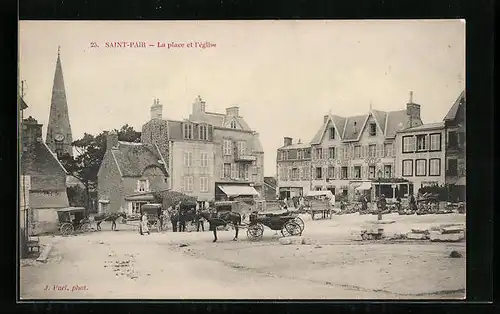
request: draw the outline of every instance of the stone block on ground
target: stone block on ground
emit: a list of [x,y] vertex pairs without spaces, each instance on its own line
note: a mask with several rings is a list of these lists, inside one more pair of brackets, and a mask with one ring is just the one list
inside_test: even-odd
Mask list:
[[395,223],[395,220],[376,220],[378,221],[374,221],[371,223],[376,224],[390,224]]
[[427,234],[423,233],[417,233],[411,232],[406,234],[407,239],[416,240],[427,240],[429,238]]
[[40,255],[37,259],[36,261],[42,262],[46,262],[47,259],[49,255],[52,248],[52,245],[50,244],[46,246],[45,246]]
[[430,234],[430,240],[433,242],[459,242],[464,240],[465,239],[465,235],[463,232],[459,233],[442,234],[434,233],[434,232]]
[[453,226],[442,228],[441,233],[444,234],[454,234],[463,232],[465,228],[464,226],[460,226],[456,225],[458,226]]
[[[416,228],[412,228],[411,231],[411,233],[424,234],[429,234],[429,230],[425,229]],[[438,231],[437,229],[436,231]]]

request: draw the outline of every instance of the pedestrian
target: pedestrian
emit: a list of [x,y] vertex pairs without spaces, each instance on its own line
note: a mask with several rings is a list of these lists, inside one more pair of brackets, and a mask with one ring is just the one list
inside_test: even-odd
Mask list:
[[416,203],[415,198],[413,194],[410,195],[409,203],[410,211],[412,212],[416,211]]
[[366,195],[363,195],[361,198],[361,205],[362,203],[361,210],[362,212],[366,212],[368,208],[367,207],[368,199],[367,201]]
[[401,211],[402,203],[400,196],[398,195],[396,199],[397,206],[398,210],[398,212]]
[[146,234],[146,232],[149,236],[150,232],[148,226],[148,218],[146,214],[144,213],[142,217],[141,226],[141,235]]
[[179,232],[185,232],[186,230],[186,216],[185,209],[179,211]]
[[203,217],[201,215],[201,210],[199,209],[197,209],[196,216],[197,231],[198,233],[201,225],[201,228],[204,233],[204,224]]
[[178,228],[179,213],[177,209],[175,208],[171,211],[170,220],[171,218],[172,230],[173,232],[177,232]]

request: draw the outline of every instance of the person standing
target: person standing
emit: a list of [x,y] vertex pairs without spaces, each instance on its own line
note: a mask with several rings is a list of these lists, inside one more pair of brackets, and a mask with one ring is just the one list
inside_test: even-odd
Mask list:
[[171,216],[170,217],[172,226],[172,230],[173,232],[177,232],[178,227],[179,213],[177,209],[178,208],[174,208],[171,212]]
[[196,216],[197,232],[201,231],[200,230],[200,225],[202,230],[204,233],[204,224],[203,217],[201,215],[201,210],[199,209],[197,209],[195,218]]
[[143,235],[147,233],[149,236],[150,232],[148,226],[148,218],[146,214],[144,213],[142,217],[141,224],[141,235]]
[[362,203],[361,210],[362,212],[366,212],[368,208],[367,207],[368,199],[367,201],[366,195],[362,195],[361,200],[361,205]]

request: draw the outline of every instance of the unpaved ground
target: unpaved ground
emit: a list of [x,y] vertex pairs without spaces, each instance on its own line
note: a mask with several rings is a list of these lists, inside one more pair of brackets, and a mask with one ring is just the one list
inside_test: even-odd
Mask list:
[[[104,231],[69,237],[42,237],[43,243],[53,243],[53,250],[47,263],[30,265],[21,268],[21,298],[26,299],[69,298],[193,299],[261,298],[305,299],[410,298],[464,298],[465,278],[465,258],[452,259],[447,257],[452,249],[465,253],[465,244],[442,244],[421,242],[386,244],[348,241],[350,232],[357,230],[368,221],[377,219],[372,216],[347,215],[335,217],[331,220],[306,221],[306,229],[303,235],[315,240],[315,245],[280,245],[274,231],[266,229],[264,238],[258,242],[247,241],[244,229],[240,233],[240,240],[236,242],[231,241],[234,231],[220,232],[219,243],[213,244],[210,232],[190,233],[154,233],[148,236],[140,236],[130,227],[119,225],[120,232]],[[464,215],[402,216],[385,215],[383,219],[394,219],[395,223],[384,226],[387,233],[405,232],[414,227],[429,227],[434,224],[465,222]],[[59,285],[59,290],[54,290],[54,285]]]

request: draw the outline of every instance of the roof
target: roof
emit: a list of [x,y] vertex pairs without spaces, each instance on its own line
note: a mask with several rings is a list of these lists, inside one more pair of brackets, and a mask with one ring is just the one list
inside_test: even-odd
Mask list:
[[264,183],[271,187],[276,188],[277,184],[277,181],[275,177],[264,177]]
[[430,130],[441,129],[445,127],[444,122],[438,122],[434,123],[430,123],[424,124],[419,126],[398,131],[398,133],[404,133],[421,131]]
[[83,207],[65,207],[67,208],[58,209],[57,212],[76,212],[85,211],[85,208]]
[[152,167],[159,167],[164,174],[168,176],[168,173],[163,164],[159,162],[163,157],[155,146],[148,144],[127,142],[119,141],[118,147],[111,150],[111,153],[120,173],[124,177],[140,177],[146,169]]
[[34,174],[38,174],[55,175],[55,173],[50,173],[54,170],[59,169],[66,175],[68,173],[57,157],[44,142],[35,142],[27,151],[23,151],[21,158],[21,165],[22,173],[27,175]]
[[308,143],[296,143],[298,144],[286,145],[288,146],[283,146],[277,149],[298,149],[309,148],[312,146]]
[[456,116],[460,106],[460,103],[465,100],[465,90],[463,90],[460,95],[456,100],[453,105],[450,109],[446,115],[443,120],[444,121],[454,120]]
[[18,109],[23,110],[28,108],[28,107],[26,103],[22,97],[18,96],[19,107],[21,107]]

